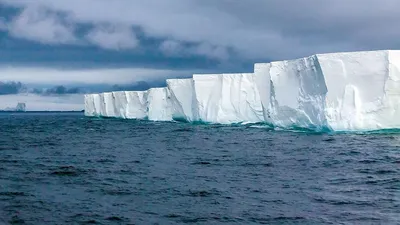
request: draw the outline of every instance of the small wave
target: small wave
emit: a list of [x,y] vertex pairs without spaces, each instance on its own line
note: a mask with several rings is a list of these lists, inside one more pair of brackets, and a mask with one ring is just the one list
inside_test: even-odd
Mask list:
[[104,220],[113,221],[124,221],[124,219],[120,217],[116,216],[110,216],[112,217],[108,217]]
[[17,146],[1,146],[0,144],[0,151],[15,150],[19,150],[21,149]]
[[366,164],[373,164],[378,163],[378,161],[373,159],[362,159],[364,160],[360,160],[359,163]]
[[18,216],[13,216],[11,220],[8,222],[11,224],[26,224],[25,221]]
[[73,171],[55,171],[51,173],[52,175],[65,176],[78,176],[78,173]]
[[92,219],[93,220],[86,220],[79,223],[81,224],[101,224],[97,221]]
[[246,167],[250,166],[255,167],[271,167],[274,165],[271,163],[252,163],[246,162],[248,163],[241,164],[241,166],[245,166]]
[[122,196],[131,195],[134,193],[128,190],[111,190],[103,189],[101,190],[105,195],[118,196]]
[[213,222],[228,223],[243,222],[243,219],[241,218],[232,218],[227,216],[217,215],[211,215],[208,217],[190,217],[172,213],[164,216],[165,218],[174,219],[183,223],[195,223],[193,224],[204,222],[202,223],[207,222],[211,223]]
[[389,174],[395,174],[398,172],[395,170],[388,169],[384,169],[376,170],[370,169],[366,168],[368,169],[362,169],[358,170],[359,173],[368,174],[382,175]]
[[332,205],[340,206],[345,205],[350,205],[367,206],[375,206],[375,203],[371,201],[353,200],[347,200],[331,199],[327,199],[322,197],[318,197],[313,199],[316,200],[314,201],[321,203]]
[[393,178],[389,179],[378,179],[368,180],[364,182],[365,184],[374,185],[381,185],[396,184],[400,183],[400,178]]
[[50,173],[51,175],[62,176],[78,176],[84,173],[86,173],[86,171],[79,169],[73,166],[62,166],[60,167],[59,167]]
[[179,128],[172,131],[173,132],[191,132],[194,130],[191,128]]
[[28,196],[23,192],[0,192],[0,196],[8,196],[12,197],[21,196]]
[[289,217],[291,216],[279,216],[277,217],[265,218],[251,217],[249,218],[250,222],[266,224],[274,223],[295,222],[306,221],[306,219],[305,217],[297,216]]
[[131,168],[126,168],[128,169],[122,169],[118,171],[119,174],[132,175],[134,175],[138,173]]
[[190,190],[188,194],[189,196],[194,197],[210,197],[215,195],[219,195],[217,191],[215,190],[211,191],[201,190]]
[[198,217],[192,218],[188,217],[184,217],[180,220],[184,223],[194,223],[194,224],[202,222],[206,222],[210,219],[209,218],[203,217]]
[[211,163],[212,162],[202,161],[198,161],[200,162],[195,162],[191,164],[193,165],[210,165]]
[[4,159],[0,159],[0,162],[1,164],[12,163],[14,164],[19,162],[21,161],[15,160],[10,160]]
[[95,162],[102,163],[114,163],[115,161],[116,160],[106,159],[100,159]]
[[322,141],[327,142],[334,142],[336,139],[332,137],[328,137],[328,138],[322,140]]

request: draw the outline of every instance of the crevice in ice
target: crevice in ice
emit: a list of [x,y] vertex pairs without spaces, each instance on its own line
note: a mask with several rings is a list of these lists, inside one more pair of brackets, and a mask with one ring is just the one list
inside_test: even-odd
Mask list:
[[[267,112],[268,118],[272,119],[271,112],[272,111],[276,108],[278,104],[275,98],[275,90],[273,81],[271,79],[270,84],[270,106],[267,110]],[[274,113],[276,113],[275,111]]]
[[198,121],[199,119],[199,111],[198,107],[197,96],[194,81],[195,80],[191,79],[191,87],[193,91],[192,92],[192,100],[191,98],[192,103],[191,107],[192,113],[192,122]]

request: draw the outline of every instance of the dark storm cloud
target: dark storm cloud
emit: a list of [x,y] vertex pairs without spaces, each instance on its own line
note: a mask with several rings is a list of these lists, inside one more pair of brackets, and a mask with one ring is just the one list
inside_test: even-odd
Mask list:
[[58,85],[56,86],[51,88],[45,89],[33,89],[33,91],[32,92],[36,94],[47,95],[58,95],[73,94],[77,94],[84,93],[84,90],[80,88],[76,87],[73,87],[69,88],[62,85]]
[[62,85],[58,85],[50,88],[29,88],[28,85],[24,84],[23,83],[18,81],[2,82],[0,80],[0,95],[11,95],[23,93],[31,93],[41,95],[57,95],[76,94],[85,93],[85,90],[83,88],[75,87],[67,87]]
[[150,82],[141,81],[130,84],[125,84],[103,85],[99,85],[87,86],[83,88],[77,87],[67,87],[62,85],[58,85],[51,88],[35,89],[32,90],[32,93],[43,95],[56,95],[79,94],[90,93],[101,92],[124,91],[142,91],[147,90],[154,87],[165,87],[166,85],[165,81],[154,81]]
[[10,95],[24,93],[28,93],[45,96],[56,95],[84,94],[87,93],[108,92],[117,91],[142,91],[150,89],[148,88],[161,87],[167,86],[165,80],[154,80],[149,82],[141,81],[129,84],[100,85],[87,85],[84,87],[70,87],[63,85],[57,85],[52,87],[44,88],[33,88],[20,82],[12,81],[14,82],[0,82],[0,95]]
[[8,82],[1,82],[0,80],[0,95],[4,95],[17,94],[21,92],[22,92],[26,91],[26,87],[20,82],[14,82],[16,81]]
[[[307,0],[296,1],[292,0],[248,0],[244,1],[228,0],[180,0],[160,1],[156,0],[140,1],[129,1],[115,0],[111,6],[107,1],[85,0],[61,0],[57,1],[47,0],[32,1],[20,0],[0,0],[4,4],[19,8],[21,12],[14,17],[12,21],[7,23],[9,33],[15,37],[24,38],[42,43],[63,44],[62,40],[69,44],[74,43],[78,45],[85,41],[102,48],[119,50],[124,48],[129,49],[141,47],[144,39],[153,38],[167,41],[160,50],[176,51],[226,60],[227,56],[239,56],[245,59],[277,59],[298,57],[316,53],[338,51],[365,50],[396,48],[400,47],[398,23],[400,19],[400,2],[396,0],[337,0],[333,1]],[[84,35],[80,34],[75,30],[82,24],[91,24],[95,27]],[[53,12],[62,12],[67,20],[58,18]],[[185,50],[185,43],[192,43],[191,48]],[[140,28],[141,35],[137,35],[134,27]],[[100,29],[105,24],[113,29]],[[31,32],[25,29],[29,25]]]
[[110,91],[143,91],[147,90],[151,88],[158,87],[164,87],[166,86],[166,82],[164,81],[155,81],[151,82],[139,81],[139,82],[127,85],[119,85],[117,84],[112,86],[109,90]]

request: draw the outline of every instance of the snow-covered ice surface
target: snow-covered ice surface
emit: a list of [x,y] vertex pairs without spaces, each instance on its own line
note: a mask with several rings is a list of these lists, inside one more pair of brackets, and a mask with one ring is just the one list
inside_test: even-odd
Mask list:
[[134,92],[130,91],[96,94],[89,94],[85,96],[85,116],[96,116],[113,117],[161,121],[182,120],[190,122],[201,122],[226,124],[241,123],[265,123],[282,128],[290,128],[294,127],[316,129],[328,129],[336,131],[361,131],[400,128],[400,51],[370,51],[368,52],[358,52],[319,54],[299,59],[266,63],[258,63],[254,65],[254,73],[214,74],[196,74],[190,79],[168,79],[166,88],[153,88],[143,92]]

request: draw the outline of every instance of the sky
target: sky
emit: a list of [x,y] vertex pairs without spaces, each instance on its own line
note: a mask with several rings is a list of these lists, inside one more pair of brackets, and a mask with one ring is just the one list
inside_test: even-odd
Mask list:
[[255,63],[297,58],[318,53],[389,49],[400,49],[400,30],[397,25],[400,20],[400,2],[396,0],[300,0],[248,0],[244,1],[232,0],[112,0],[0,0],[0,109],[16,105],[18,101],[26,101],[28,110],[83,110],[83,93],[119,90],[138,90],[165,85],[165,78],[186,78],[195,73],[251,72]]

